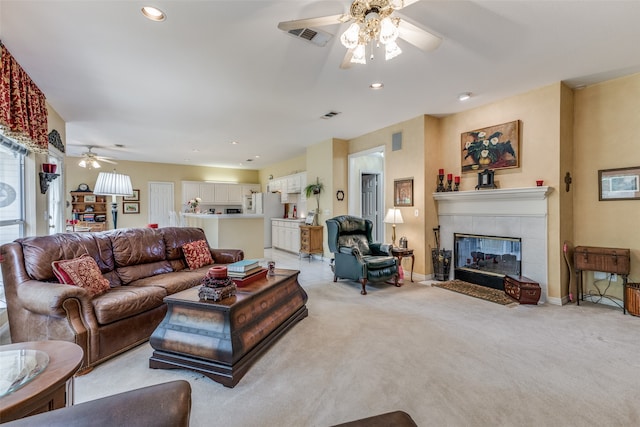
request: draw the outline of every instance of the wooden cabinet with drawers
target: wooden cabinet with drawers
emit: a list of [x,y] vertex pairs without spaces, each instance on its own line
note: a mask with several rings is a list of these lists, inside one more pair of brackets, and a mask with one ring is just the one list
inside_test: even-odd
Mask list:
[[318,254],[323,255],[323,226],[300,225],[300,253],[309,255],[310,258],[312,254]]

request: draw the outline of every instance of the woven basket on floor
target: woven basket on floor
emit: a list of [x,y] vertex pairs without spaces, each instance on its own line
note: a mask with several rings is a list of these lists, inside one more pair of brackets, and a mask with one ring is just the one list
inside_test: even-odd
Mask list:
[[640,283],[627,283],[627,286],[625,290],[626,294],[626,310],[631,314],[635,316],[640,316]]

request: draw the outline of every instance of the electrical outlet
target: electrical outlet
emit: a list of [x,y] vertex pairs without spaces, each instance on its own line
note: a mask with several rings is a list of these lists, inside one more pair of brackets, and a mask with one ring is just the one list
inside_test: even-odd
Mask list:
[[598,271],[593,272],[594,280],[603,280],[607,279],[607,273]]
[[618,280],[618,275],[614,273],[612,273],[611,276],[611,281],[613,282],[617,282]]

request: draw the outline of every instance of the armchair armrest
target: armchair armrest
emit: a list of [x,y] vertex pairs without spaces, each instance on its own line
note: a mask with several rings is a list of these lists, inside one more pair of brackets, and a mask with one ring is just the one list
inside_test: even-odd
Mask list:
[[61,318],[66,317],[66,312],[63,306],[64,302],[69,299],[75,299],[79,301],[82,306],[89,306],[91,298],[87,290],[80,287],[66,284],[42,282],[34,280],[30,280],[20,284],[17,288],[17,295],[21,305],[26,309],[34,313]]
[[370,248],[372,252],[373,253],[377,255],[384,255],[391,256],[392,245],[388,244],[380,243],[370,243]]

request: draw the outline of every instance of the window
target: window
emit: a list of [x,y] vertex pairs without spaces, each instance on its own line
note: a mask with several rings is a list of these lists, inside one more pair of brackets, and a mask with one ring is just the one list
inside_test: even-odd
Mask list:
[[[24,163],[26,151],[19,146],[0,134],[0,245],[24,236],[25,232],[24,184]],[[0,319],[7,319],[2,315],[6,308],[6,303],[1,273],[0,271]],[[0,320],[0,344],[9,343],[3,331],[8,331],[5,321]]]

